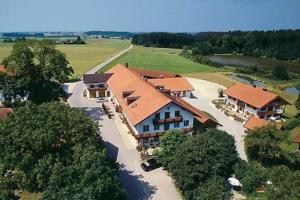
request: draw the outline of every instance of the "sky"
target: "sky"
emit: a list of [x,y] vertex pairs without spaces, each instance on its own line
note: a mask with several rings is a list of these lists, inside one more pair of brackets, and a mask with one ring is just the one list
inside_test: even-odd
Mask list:
[[0,32],[29,31],[83,31],[96,30],[119,31],[142,32],[160,31],[173,32],[190,32],[213,31],[244,30],[262,30],[285,29],[300,29],[300,0],[0,0]]

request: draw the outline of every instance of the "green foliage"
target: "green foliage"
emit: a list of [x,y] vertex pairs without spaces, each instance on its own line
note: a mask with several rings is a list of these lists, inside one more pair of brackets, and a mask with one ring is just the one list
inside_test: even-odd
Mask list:
[[273,69],[272,74],[275,79],[282,80],[290,80],[291,78],[291,77],[287,70],[284,66],[280,65],[277,66]]
[[248,157],[250,160],[254,160],[262,162],[265,164],[270,164],[276,162],[280,158],[281,154],[281,149],[279,145],[283,140],[284,138],[284,134],[275,129],[276,128],[272,126],[268,126],[266,127],[260,128],[253,131],[245,137],[245,144],[246,150]]
[[[235,147],[235,143],[233,137],[222,131],[216,130],[210,130],[185,141],[180,146],[176,147],[175,153],[170,156],[175,155],[176,159],[170,158],[171,161],[168,165],[169,170],[175,180],[176,185],[183,191],[184,196],[188,199],[193,199],[195,198],[194,194],[198,194],[202,193],[202,198],[207,198],[211,197],[210,191],[219,187],[219,190],[215,192],[222,196],[226,196],[228,190],[226,190],[224,185],[220,185],[220,182],[222,182],[232,174],[234,165],[236,164],[238,157]],[[218,181],[214,181],[214,177],[222,177]],[[207,190],[204,188],[209,188],[208,192],[204,193]]]
[[4,184],[0,186],[11,190],[20,189],[29,191],[42,193],[42,199],[77,199],[86,195],[88,199],[123,199],[124,195],[116,176],[118,167],[116,163],[106,157],[106,153],[101,141],[99,134],[98,126],[87,117],[84,112],[67,106],[58,102],[53,103],[43,104],[38,106],[30,103],[15,112],[0,122],[0,145],[2,149],[0,152],[0,163],[2,163],[2,171],[7,170],[12,170],[16,173],[12,178],[1,180]]
[[62,52],[56,49],[54,41],[50,40],[43,40],[39,41],[35,40],[29,40],[27,41],[22,41],[16,42],[10,55],[3,60],[3,64],[13,73],[12,77],[8,78],[6,84],[2,84],[6,104],[8,104],[21,99],[25,98],[39,104],[67,97],[62,87],[63,83],[68,81],[68,77],[73,73],[73,69],[68,66],[69,63]]
[[194,55],[201,55],[227,53],[240,53],[246,55],[260,57],[262,56],[275,58],[289,60],[296,60],[300,58],[299,42],[300,30],[280,30],[278,31],[242,31],[220,32],[202,32],[194,34],[180,33],[147,33],[137,34],[133,36],[132,43],[140,45],[156,47],[177,48],[181,48],[184,46],[188,46],[193,49]]
[[299,93],[297,100],[295,102],[295,107],[298,109],[296,110],[300,110],[300,95]]
[[181,131],[177,130],[170,130],[160,138],[160,145],[161,149],[158,153],[158,157],[159,161],[163,166],[165,169],[169,169],[169,165],[175,158],[176,160],[176,154],[175,154],[178,147],[180,145],[188,139],[188,136]]
[[268,176],[267,174],[267,170],[264,168],[258,163],[253,162],[247,163],[246,161],[240,160],[237,164],[235,168],[235,172],[236,178],[240,181],[243,186],[242,189],[247,193],[253,193],[259,187],[264,185],[267,181]]
[[283,126],[284,129],[287,130],[291,130],[298,126],[300,126],[300,117],[292,119],[291,119],[285,122]]
[[299,188],[300,182],[300,171],[290,171],[287,167],[283,166],[277,166],[272,169],[270,173],[270,177],[272,181],[272,185],[268,187],[267,191],[267,195],[268,199],[273,200],[285,200],[296,199],[300,199],[300,186]]
[[232,195],[229,189],[229,187],[223,177],[213,177],[210,179],[208,179],[208,181],[198,186],[193,192],[192,196],[189,198],[187,199],[200,200],[213,200],[211,199],[218,200],[228,200],[232,199]]

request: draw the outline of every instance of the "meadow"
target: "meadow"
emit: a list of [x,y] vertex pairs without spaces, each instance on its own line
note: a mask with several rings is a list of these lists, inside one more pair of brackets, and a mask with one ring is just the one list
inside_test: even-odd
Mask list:
[[[67,55],[66,56],[74,70],[74,75],[70,78],[78,78],[87,71],[115,54],[120,51],[129,47],[131,42],[128,40],[123,40],[101,39],[92,39],[86,41],[87,45],[70,45],[60,44],[56,47]],[[12,43],[6,43],[0,42],[0,63],[3,58],[9,55],[13,45]]]
[[126,53],[104,67],[103,71],[105,71],[119,63],[123,64],[128,62],[130,67],[156,70],[165,71],[182,74],[202,72],[214,72],[225,71],[221,68],[217,68],[197,63],[189,59],[183,57],[179,55],[182,49],[158,48],[137,46],[134,46],[132,50]]

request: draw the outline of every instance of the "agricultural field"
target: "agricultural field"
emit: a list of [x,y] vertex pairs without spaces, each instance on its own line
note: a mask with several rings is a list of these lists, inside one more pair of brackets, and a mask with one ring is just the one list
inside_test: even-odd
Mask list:
[[[120,51],[129,47],[131,42],[128,40],[123,40],[101,39],[92,39],[85,41],[88,43],[85,45],[67,45],[63,44],[57,45],[57,48],[66,54],[67,58],[69,61],[75,72],[72,78],[78,78],[87,71],[91,68],[95,66]],[[13,43],[6,43],[0,42],[0,61],[8,55],[12,48]]]
[[215,72],[224,71],[224,69],[220,68],[213,67],[197,63],[190,60],[179,55],[182,49],[159,48],[147,47],[138,46],[134,46],[134,48],[130,51],[121,56],[117,59],[107,65],[103,70],[103,72],[119,63],[124,63],[128,62],[130,67],[149,69],[156,70],[165,71],[182,74],[202,72]]

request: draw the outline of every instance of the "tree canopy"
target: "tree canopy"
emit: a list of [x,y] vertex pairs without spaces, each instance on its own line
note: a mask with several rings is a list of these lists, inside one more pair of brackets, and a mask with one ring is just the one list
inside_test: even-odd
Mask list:
[[51,40],[28,40],[26,41],[19,41],[14,44],[11,54],[3,60],[3,64],[11,73],[9,78],[7,74],[6,83],[2,85],[4,91],[5,103],[8,104],[21,99],[28,99],[35,103],[40,104],[44,102],[48,102],[67,97],[62,87],[63,83],[67,82],[69,76],[73,73],[73,69],[69,65],[68,61],[63,53],[55,48],[55,43]]
[[[225,132],[216,130],[212,130],[200,134],[194,137],[186,138],[182,136],[179,132],[174,132],[174,136],[172,136],[170,131],[161,141],[162,148],[160,154],[166,153],[164,156],[160,155],[160,157],[163,161],[168,161],[167,166],[169,172],[171,173],[176,185],[181,189],[186,199],[230,199],[231,195],[227,186],[226,185],[226,179],[233,173],[233,169],[238,159],[238,156],[235,147],[235,142],[232,136],[229,135]],[[166,140],[168,137],[172,142]]]
[[8,178],[0,177],[0,190],[4,191],[17,190],[26,190],[30,192],[40,192],[42,199],[124,199],[124,193],[117,178],[118,165],[112,160],[107,158],[105,149],[102,143],[99,133],[98,126],[88,118],[84,112],[68,106],[59,102],[37,105],[30,103],[16,111],[0,122],[0,164],[1,174],[5,174],[10,169],[13,173],[12,177]]
[[194,55],[203,55],[219,53],[240,53],[251,56],[264,56],[274,58],[289,60],[296,60],[300,58],[300,30],[279,30],[277,31],[240,31],[218,32],[203,32],[191,34],[185,33],[166,33],[158,32],[137,34],[133,36],[132,43],[135,44],[147,46],[177,48],[182,48],[186,45],[190,47]]

